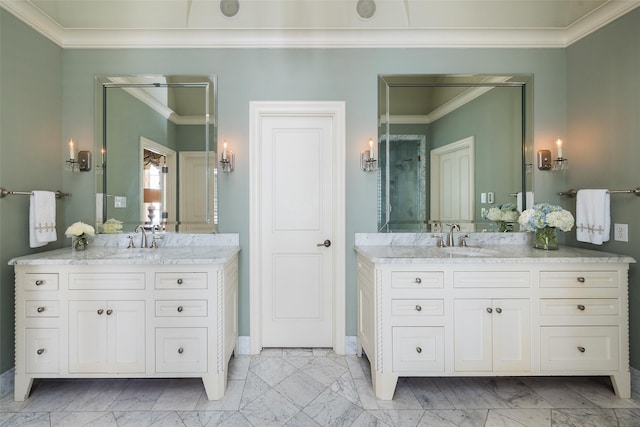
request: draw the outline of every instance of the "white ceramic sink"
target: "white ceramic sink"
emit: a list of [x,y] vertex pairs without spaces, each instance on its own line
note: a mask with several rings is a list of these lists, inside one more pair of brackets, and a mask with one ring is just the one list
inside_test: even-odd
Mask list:
[[444,249],[448,253],[452,255],[462,256],[481,257],[487,257],[499,255],[500,252],[494,250],[475,247],[448,247]]

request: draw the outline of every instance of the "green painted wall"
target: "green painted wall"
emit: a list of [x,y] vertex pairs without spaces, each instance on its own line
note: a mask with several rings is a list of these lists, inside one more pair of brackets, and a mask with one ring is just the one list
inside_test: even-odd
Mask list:
[[[637,42],[640,38],[640,9],[632,12],[568,48],[567,53],[567,125],[565,156],[569,159],[570,168],[566,173],[567,188],[593,188],[630,189],[640,186],[640,115],[640,50]],[[640,198],[632,195],[615,194],[611,196],[611,222],[629,224],[629,243],[612,241],[599,246],[582,243],[578,246],[629,255],[640,261]],[[640,267],[635,263],[630,269],[630,321],[631,365],[640,369]],[[567,201],[565,205],[575,211],[575,201]]]
[[[64,190],[62,183],[64,157],[62,135],[62,49],[35,32],[0,7],[0,186],[12,191],[47,190]],[[14,268],[6,264],[13,257],[56,248],[66,243],[64,236],[66,199],[57,204],[57,219],[58,241],[37,249],[29,249],[28,226],[29,197],[15,195],[0,199],[0,374],[14,367],[14,334],[13,330],[14,296]]]

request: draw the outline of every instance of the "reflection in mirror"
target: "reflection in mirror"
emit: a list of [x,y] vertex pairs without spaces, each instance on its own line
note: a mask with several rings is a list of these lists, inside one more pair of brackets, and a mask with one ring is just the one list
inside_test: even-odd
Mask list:
[[162,76],[139,76],[98,77],[96,94],[98,111],[96,128],[100,130],[102,143],[97,186],[97,224],[112,219],[122,223],[122,232],[132,231],[139,225],[164,231],[199,232],[217,232],[217,165],[215,159],[217,141],[216,108],[216,76]]
[[531,150],[526,147],[531,143],[530,132],[530,76],[448,75],[379,75],[379,161],[378,230],[384,232],[407,232],[448,231],[447,224],[459,224],[463,231],[498,231],[498,224],[486,218],[489,208],[516,202],[531,184],[525,178]]

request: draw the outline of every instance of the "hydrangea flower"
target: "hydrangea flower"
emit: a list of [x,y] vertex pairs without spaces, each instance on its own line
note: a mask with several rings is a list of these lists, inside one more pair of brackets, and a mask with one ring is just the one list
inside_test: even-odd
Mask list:
[[523,211],[518,220],[519,223],[524,231],[534,231],[548,227],[556,228],[566,233],[571,230],[575,221],[573,215],[568,211],[559,206],[546,203],[534,204],[531,209]]

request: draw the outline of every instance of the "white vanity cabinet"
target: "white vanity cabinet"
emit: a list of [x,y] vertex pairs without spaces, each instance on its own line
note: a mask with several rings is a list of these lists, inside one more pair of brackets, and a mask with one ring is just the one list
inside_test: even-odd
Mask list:
[[238,273],[237,250],[224,260],[218,263],[164,263],[160,264],[126,263],[103,263],[75,265],[61,263],[33,262],[15,265],[16,337],[15,400],[24,400],[28,395],[34,378],[201,377],[210,400],[223,398],[227,381],[228,363],[236,345],[238,330]]
[[370,360],[373,387],[377,398],[392,399],[399,376],[500,376],[589,375],[610,376],[616,393],[623,398],[630,398],[627,277],[630,258],[587,251],[580,253],[559,251],[556,256],[540,251],[525,255],[491,259],[420,257],[406,255],[412,251],[406,247],[398,249],[398,258],[393,258],[394,248],[357,248],[358,346]]

